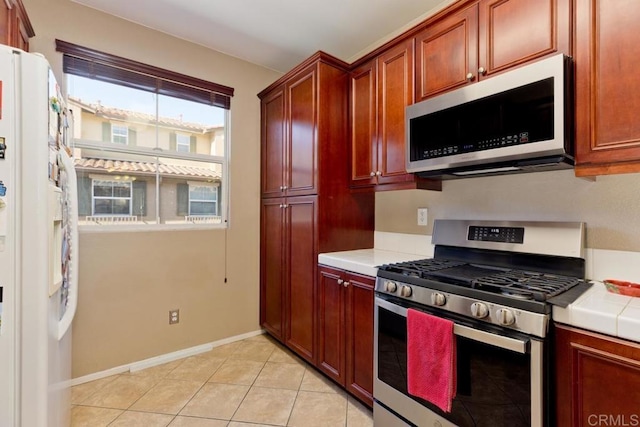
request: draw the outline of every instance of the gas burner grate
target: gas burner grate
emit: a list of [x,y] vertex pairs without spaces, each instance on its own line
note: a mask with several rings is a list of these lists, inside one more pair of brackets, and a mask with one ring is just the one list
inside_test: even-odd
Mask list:
[[422,259],[424,260],[411,261],[399,263],[383,265],[379,269],[412,277],[426,278],[429,273],[436,271],[464,265],[466,263],[457,261],[430,259]]
[[582,280],[574,277],[562,276],[543,273],[514,270],[504,272],[475,279],[472,282],[472,287],[479,289],[502,293],[502,294],[516,298],[523,299],[532,299],[538,301],[544,301],[567,290],[579,284]]

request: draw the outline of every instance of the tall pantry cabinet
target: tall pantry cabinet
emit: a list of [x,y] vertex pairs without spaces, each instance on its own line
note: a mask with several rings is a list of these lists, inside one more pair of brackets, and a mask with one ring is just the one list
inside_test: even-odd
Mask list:
[[317,343],[316,331],[317,315],[317,253],[373,247],[374,209],[374,193],[351,193],[349,189],[348,96],[348,64],[322,52],[318,52],[260,93],[261,105],[261,276],[260,321],[265,330],[309,362],[315,363]]

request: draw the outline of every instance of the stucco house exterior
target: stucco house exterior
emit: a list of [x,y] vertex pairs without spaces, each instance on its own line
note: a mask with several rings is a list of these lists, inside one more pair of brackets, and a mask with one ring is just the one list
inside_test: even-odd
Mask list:
[[[74,116],[73,125],[74,140],[78,142],[74,153],[78,182],[79,213],[80,221],[86,224],[133,223],[221,223],[222,165],[205,159],[199,160],[197,154],[224,156],[224,126],[211,126],[183,121],[181,117],[170,118],[104,106],[99,103],[88,103],[73,97],[69,97],[68,106]],[[178,158],[165,157],[172,154],[182,156]]]

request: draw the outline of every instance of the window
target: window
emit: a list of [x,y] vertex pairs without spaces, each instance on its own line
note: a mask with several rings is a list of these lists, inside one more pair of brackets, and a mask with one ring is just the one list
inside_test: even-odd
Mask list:
[[209,216],[218,215],[217,204],[217,188],[212,185],[192,184],[189,184],[189,215],[200,215]]
[[191,151],[191,139],[189,135],[180,134],[176,134],[176,151],[181,152],[187,152],[187,153]]
[[143,225],[208,224],[225,226],[228,207],[228,114],[234,89],[57,40],[57,50],[63,52],[63,67],[68,79],[68,106],[74,117],[74,150],[77,173],[80,223],[87,226],[100,226],[128,223]]
[[100,180],[93,180],[93,215],[131,215],[132,199],[132,187],[131,182]]
[[127,145],[128,143],[128,127],[119,125],[111,125],[111,141],[118,144]]

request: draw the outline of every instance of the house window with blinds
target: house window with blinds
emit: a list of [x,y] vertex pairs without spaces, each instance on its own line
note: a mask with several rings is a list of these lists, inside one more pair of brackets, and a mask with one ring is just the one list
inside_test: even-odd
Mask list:
[[225,227],[228,207],[228,155],[229,151],[228,116],[233,89],[224,86],[73,44],[56,40],[57,50],[63,53],[63,68],[68,80],[68,106],[74,117],[74,153],[78,182],[80,224],[93,227],[192,225],[198,224],[207,227]]

